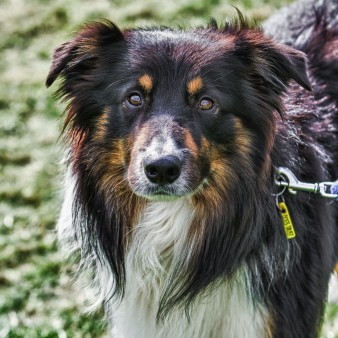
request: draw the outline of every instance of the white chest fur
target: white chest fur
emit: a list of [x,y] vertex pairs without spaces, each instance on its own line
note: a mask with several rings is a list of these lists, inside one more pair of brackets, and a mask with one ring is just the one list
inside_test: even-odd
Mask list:
[[262,305],[252,302],[248,286],[248,280],[244,268],[238,272],[231,285],[225,281],[211,293],[206,292],[197,299],[192,308],[190,321],[188,322],[183,309],[174,310],[163,322],[156,323],[156,315],[161,294],[167,283],[171,270],[181,257],[180,253],[186,242],[187,231],[193,218],[193,209],[188,200],[179,200],[172,202],[154,202],[149,205],[141,218],[130,246],[126,263],[127,280],[125,297],[114,313],[114,337],[119,338],[212,338],[266,338],[271,336],[268,327],[268,312]]

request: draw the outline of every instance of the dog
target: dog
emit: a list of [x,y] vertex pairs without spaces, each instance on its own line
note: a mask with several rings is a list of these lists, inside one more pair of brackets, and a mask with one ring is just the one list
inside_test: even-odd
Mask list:
[[46,83],[48,87],[60,77],[58,96],[67,104],[63,135],[67,149],[66,193],[58,225],[59,238],[70,253],[80,252],[79,270],[90,272],[98,304],[105,303],[108,317],[112,317],[114,337],[144,337],[311,338],[319,336],[330,277],[338,260],[338,202],[309,191],[292,191],[281,172],[282,167],[303,182],[334,182],[338,177],[338,51],[338,24],[334,21],[338,7],[333,1],[299,2],[284,11],[280,22],[267,22],[263,29],[251,23],[239,11],[237,18],[220,26],[212,19],[207,27],[185,30],[160,27],[121,30],[109,20],[87,24],[73,38],[56,49]]

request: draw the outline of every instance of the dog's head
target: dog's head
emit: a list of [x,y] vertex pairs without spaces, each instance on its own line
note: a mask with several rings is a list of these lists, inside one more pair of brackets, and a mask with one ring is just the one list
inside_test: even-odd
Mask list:
[[47,79],[48,87],[61,75],[63,79],[58,93],[68,104],[65,127],[70,149],[70,162],[75,182],[74,226],[82,241],[84,255],[92,259],[93,250],[101,263],[103,256],[115,277],[116,291],[122,293],[124,282],[125,251],[141,210],[149,200],[171,200],[188,196],[194,211],[193,224],[181,224],[188,227],[186,244],[180,253],[180,264],[174,271],[179,275],[170,277],[174,281],[164,293],[168,308],[180,300],[193,296],[220,276],[231,276],[262,236],[262,228],[268,216],[257,207],[259,203],[271,203],[270,209],[276,212],[273,198],[265,196],[268,179],[272,182],[270,154],[273,148],[276,129],[276,118],[283,113],[282,97],[290,80],[294,80],[306,89],[310,87],[306,73],[306,60],[304,54],[289,47],[276,44],[259,29],[250,27],[240,16],[239,20],[221,29],[213,22],[208,27],[189,31],[177,31],[165,28],[151,29],[120,30],[109,21],[87,25],[70,41],[60,46],[55,52],[51,69]]
[[112,191],[118,189],[151,199],[174,198],[203,191],[210,188],[228,190],[235,184],[244,168],[254,176],[265,170],[273,142],[275,113],[282,112],[281,95],[292,78],[305,88],[309,88],[306,72],[305,58],[302,53],[275,43],[258,29],[251,29],[243,21],[219,30],[214,23],[205,29],[184,32],[167,29],[141,29],[121,31],[114,25],[108,22],[91,24],[82,29],[75,38],[59,47],[55,52],[52,66],[46,83],[49,87],[58,76],[63,76],[61,92],[69,102],[67,122],[71,127],[73,155],[76,169],[82,165],[90,176],[95,173],[100,182],[97,188]]

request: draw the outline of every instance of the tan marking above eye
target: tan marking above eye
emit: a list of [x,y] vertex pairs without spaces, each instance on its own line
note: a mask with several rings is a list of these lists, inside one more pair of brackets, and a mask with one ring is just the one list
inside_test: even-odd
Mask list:
[[197,94],[203,87],[203,82],[201,78],[201,77],[198,76],[189,81],[187,85],[187,90],[190,96],[193,96]]
[[150,92],[152,90],[153,86],[153,79],[150,75],[146,74],[144,74],[144,75],[140,77],[138,81],[140,85],[146,92]]

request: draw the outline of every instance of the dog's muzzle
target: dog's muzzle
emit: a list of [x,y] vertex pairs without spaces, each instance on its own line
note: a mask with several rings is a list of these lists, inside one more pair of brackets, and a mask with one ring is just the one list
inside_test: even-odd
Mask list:
[[147,198],[153,199],[164,197],[177,198],[189,194],[197,188],[201,181],[201,175],[196,158],[185,142],[185,134],[187,130],[180,126],[169,116],[158,116],[148,121],[139,129],[132,149],[131,160],[129,165],[127,178],[130,186],[134,193]]

